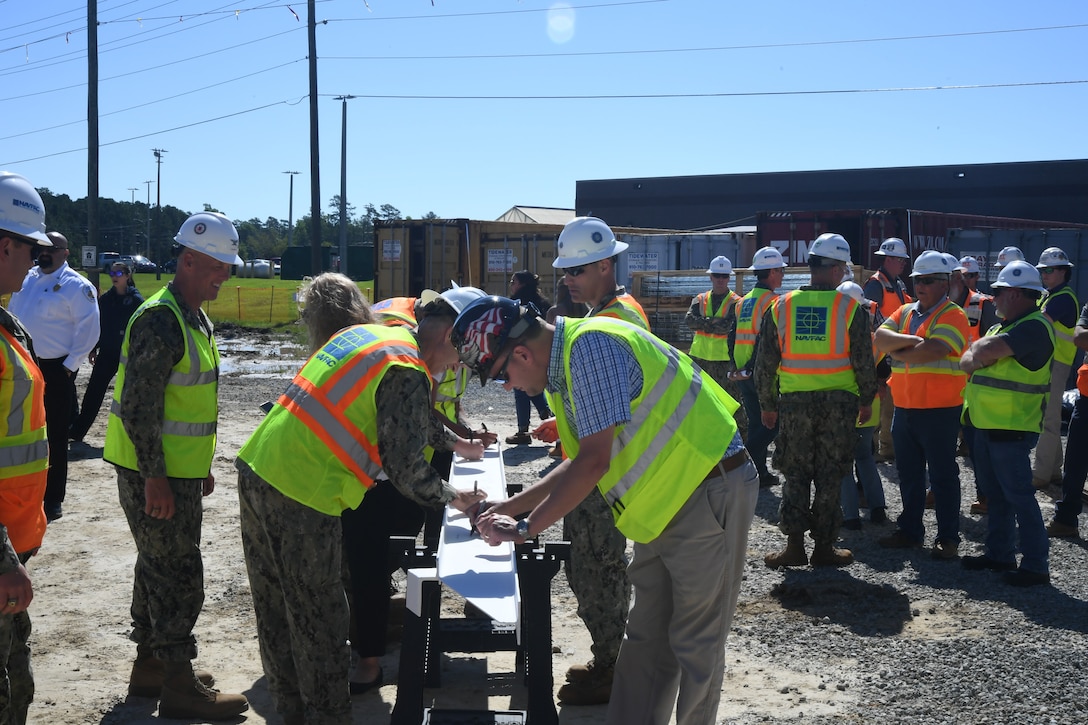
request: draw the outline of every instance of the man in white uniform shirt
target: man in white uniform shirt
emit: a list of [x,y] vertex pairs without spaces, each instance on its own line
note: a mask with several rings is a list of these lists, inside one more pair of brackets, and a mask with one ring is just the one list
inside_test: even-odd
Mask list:
[[12,296],[9,309],[23,324],[33,337],[40,368],[45,378],[45,405],[49,447],[49,471],[44,503],[47,520],[52,521],[61,517],[66,486],[67,470],[68,433],[75,399],[75,376],[80,365],[97,343],[99,332],[99,312],[96,287],[68,266],[69,241],[59,232],[49,232],[47,236],[53,244],[53,249],[44,249],[39,253],[36,266],[27,273],[20,291]]

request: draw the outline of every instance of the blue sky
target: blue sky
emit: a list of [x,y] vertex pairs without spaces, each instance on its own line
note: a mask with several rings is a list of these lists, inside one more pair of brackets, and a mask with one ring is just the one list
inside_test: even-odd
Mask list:
[[[1088,4],[1078,0],[857,2],[664,0],[326,0],[316,2],[322,205],[340,190],[341,103],[334,96],[358,95],[348,103],[348,199],[358,213],[366,203],[394,205],[406,215],[494,219],[513,205],[574,207],[576,180],[771,171],[1085,158]],[[294,218],[308,211],[310,176],[306,1],[104,0],[99,2],[100,192],[103,197],[145,199],[157,169],[151,148],[165,149],[161,201],[192,212],[209,203],[235,219],[288,218],[288,170],[295,170]],[[78,198],[86,195],[86,9],[77,0],[0,0],[0,168],[23,173],[37,186]],[[967,85],[955,90],[891,90]]]

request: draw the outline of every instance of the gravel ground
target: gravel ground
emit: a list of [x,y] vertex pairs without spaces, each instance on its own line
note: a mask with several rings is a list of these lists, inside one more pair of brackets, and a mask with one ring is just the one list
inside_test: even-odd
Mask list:
[[[927,550],[885,550],[875,540],[893,530],[894,524],[865,524],[861,532],[844,531],[841,544],[854,551],[856,563],[843,569],[769,570],[762,556],[785,545],[777,527],[780,488],[762,489],[750,534],[746,575],[729,643],[720,721],[732,723],[784,722],[979,723],[1088,723],[1088,548],[1083,540],[1053,540],[1051,551],[1052,586],[1018,589],[1004,584],[997,573],[964,571],[957,561],[934,561]],[[470,420],[485,420],[504,435],[515,431],[512,395],[493,385],[470,389],[464,406]],[[530,484],[554,464],[541,444],[509,448],[505,454],[508,480]],[[973,472],[962,458],[961,554],[980,553],[986,527],[985,518],[968,514],[974,491]],[[895,465],[883,463],[880,468],[892,523],[901,510]],[[1055,491],[1038,494],[1045,520],[1052,518]],[[932,511],[926,511],[925,523],[930,535],[937,529]],[[564,589],[560,574],[555,589]]]

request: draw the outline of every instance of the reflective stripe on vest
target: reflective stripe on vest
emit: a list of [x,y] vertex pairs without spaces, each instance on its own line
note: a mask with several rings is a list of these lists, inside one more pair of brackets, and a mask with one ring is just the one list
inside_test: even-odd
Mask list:
[[631,295],[625,293],[613,297],[605,305],[595,312],[590,311],[589,316],[594,317],[605,317],[623,320],[649,332],[650,326],[648,318],[639,302]]
[[[695,329],[689,354],[693,357],[710,361],[729,361],[728,335],[712,333]],[[701,315],[705,318],[724,318],[728,315],[729,309],[741,299],[731,290],[727,290],[725,298],[715,313],[709,308],[712,301],[712,290],[697,295]]]
[[124,428],[120,415],[122,395],[127,373],[131,329],[138,318],[150,309],[164,306],[172,312],[184,336],[185,346],[182,358],[173,366],[165,389],[162,449],[168,478],[199,479],[207,477],[215,450],[218,412],[217,385],[219,370],[219,356],[214,337],[198,333],[186,322],[169,287],[164,287],[146,300],[137,310],[129,322],[124,339],[107,428],[106,442],[103,454],[104,460],[132,470],[139,470],[135,447]]
[[736,367],[740,369],[744,368],[754,354],[754,346],[759,333],[764,315],[778,297],[774,291],[765,288],[755,287],[736,303],[736,313],[737,321],[733,355]]
[[876,279],[882,286],[884,293],[879,304],[880,312],[885,318],[890,316],[894,311],[903,305],[913,302],[913,298],[905,292],[905,287],[901,280],[897,279],[893,282],[880,270],[879,270],[870,277],[870,281]]
[[[570,360],[571,350],[579,336],[593,332],[604,333],[627,342],[642,369],[644,386],[631,404],[631,422],[615,428],[610,467],[597,485],[612,509],[617,527],[625,536],[644,544],[660,534],[724,453],[737,428],[732,414],[739,405],[693,364],[690,358],[645,331],[599,319],[589,318],[580,320],[568,319],[564,325],[563,364],[567,385],[566,396],[572,401]],[[567,416],[562,393],[547,393],[557,417],[557,425],[566,455],[573,459],[578,455],[580,443]]]
[[969,324],[967,345],[968,346],[980,338],[982,334],[981,328],[982,308],[985,302],[992,301],[992,297],[976,291],[968,290],[968,294],[963,308]]
[[238,455],[256,474],[286,496],[326,515],[339,516],[344,509],[357,507],[383,470],[378,448],[376,391],[385,375],[395,367],[410,367],[430,379],[429,373],[420,358],[418,345],[409,330],[378,325],[359,325],[340,331],[309,359],[241,450]]
[[0,521],[7,529],[7,535],[15,552],[21,554],[40,547],[46,528],[46,520],[42,504],[47,481],[48,457],[47,431],[44,404],[45,378],[28,351],[8,329],[0,325],[0,409],[5,415],[0,421],[3,429],[0,433]]
[[858,390],[850,355],[849,327],[859,307],[853,299],[834,290],[794,290],[778,298],[772,308],[772,315],[778,331],[781,354],[779,370],[779,385],[782,393],[830,390],[845,390],[857,394]]
[[[906,363],[889,356],[892,373],[889,384],[896,407],[908,409],[929,409],[957,407],[962,404],[963,389],[968,375],[959,367],[961,353],[951,353],[945,357],[938,360],[924,363]],[[937,325],[954,326],[966,345],[966,316],[959,306],[946,299],[943,305],[924,320],[915,332],[911,332],[911,321],[917,312],[914,306],[901,308],[899,322],[896,332],[928,338],[930,330]]]
[[[1043,365],[1039,370],[1032,371],[1020,365],[1012,355],[1000,359],[992,365],[975,371],[969,378],[964,393],[964,421],[968,419],[975,428],[989,430],[1008,430],[1038,433],[1042,430],[1043,418],[1050,392],[1050,364]],[[1043,322],[1049,332],[1051,341],[1055,340],[1053,329],[1041,312],[1034,311],[1006,327],[996,325],[988,331],[986,336],[1004,333],[1030,320]]]
[[[1052,327],[1055,335],[1055,346],[1054,361],[1071,366],[1075,358],[1077,349],[1073,341],[1074,327],[1068,327],[1055,320],[1051,320]],[[1041,307],[1044,313],[1048,302],[1063,294],[1072,298],[1074,309],[1079,309],[1078,299],[1068,284],[1064,284],[1057,292],[1049,295],[1041,301]]]

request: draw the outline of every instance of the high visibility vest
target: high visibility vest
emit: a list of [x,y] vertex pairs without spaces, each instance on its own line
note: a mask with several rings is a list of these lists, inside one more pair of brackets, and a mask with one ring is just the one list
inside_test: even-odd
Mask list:
[[[697,330],[693,332],[693,339],[689,354],[693,357],[711,361],[726,361],[730,360],[728,345],[728,335],[711,333],[707,331]],[[740,299],[732,290],[727,290],[726,296],[716,313],[710,308],[712,291],[703,292],[697,296],[700,312],[705,318],[725,318],[730,310]]]
[[417,323],[415,312],[415,306],[418,298],[406,297],[396,297],[382,300],[374,304],[370,309],[377,323],[392,327],[415,327]]
[[[732,415],[739,405],[693,363],[690,358],[646,331],[596,318],[566,319],[562,344],[567,397],[573,400],[570,354],[578,337],[591,332],[604,333],[627,342],[643,372],[643,388],[631,404],[631,422],[616,427],[609,470],[596,485],[612,509],[616,526],[627,538],[646,544],[660,534],[724,454],[737,429]],[[579,443],[563,402],[563,394],[550,392],[546,393],[555,416],[564,451],[572,460],[578,456]]]
[[608,317],[623,320],[648,331],[650,327],[649,321],[641,305],[631,294],[624,293],[614,296],[595,312],[591,311],[589,316],[600,317]]
[[[879,306],[875,301],[869,300],[865,300],[870,318],[871,335],[873,339],[873,352],[874,360],[877,364],[882,360],[883,356],[877,349],[875,341],[875,330],[878,325]],[[864,423],[860,423],[860,411],[857,427],[864,428],[869,428],[876,427],[880,421],[880,395],[876,395],[871,405],[871,417]]]
[[779,369],[779,385],[781,393],[833,390],[845,390],[857,395],[859,391],[850,357],[849,327],[860,306],[853,299],[834,290],[795,290],[778,297],[772,308],[772,316],[778,331],[781,354]]
[[738,369],[743,369],[751,359],[754,353],[755,343],[759,333],[764,315],[779,296],[772,290],[760,287],[755,287],[735,304],[737,320],[733,356],[735,364]]
[[202,479],[209,475],[215,449],[218,411],[217,390],[220,358],[214,338],[190,327],[185,321],[175,298],[168,288],[164,287],[145,301],[135,312],[126,329],[109,417],[103,458],[107,461],[131,470],[139,470],[135,448],[120,418],[120,403],[125,382],[132,325],[149,309],[164,306],[174,314],[185,337],[185,349],[182,357],[173,367],[165,388],[162,448],[168,478]]
[[896,407],[908,409],[928,409],[957,407],[962,405],[963,391],[967,376],[958,363],[966,343],[968,326],[966,316],[959,306],[947,299],[940,309],[933,312],[918,328],[915,333],[911,333],[911,320],[916,313],[914,305],[900,307],[883,325],[901,334],[913,334],[925,338],[929,337],[930,330],[937,325],[952,326],[958,331],[960,352],[954,351],[944,358],[926,363],[904,363],[890,356],[892,372],[889,384]]
[[[1073,336],[1075,329],[1075,325],[1070,328],[1055,320],[1051,320],[1056,342],[1055,343],[1054,361],[1071,366],[1075,358],[1077,349],[1073,341]],[[1067,295],[1072,298],[1074,309],[1079,309],[1079,303],[1073,290],[1068,284],[1064,284],[1057,291],[1050,293],[1040,301],[1041,310],[1045,313],[1048,303],[1061,295]]]
[[[1032,371],[1019,364],[1012,355],[1000,359],[992,365],[977,370],[968,378],[964,394],[964,421],[969,417],[972,425],[977,429],[1022,431],[1037,433],[1041,431],[1050,390],[1050,364],[1043,365],[1039,370]],[[985,335],[989,336],[1006,332],[1030,320],[1039,320],[1046,325],[1053,343],[1056,339],[1052,327],[1039,311],[1034,311],[1005,327],[994,325]]]
[[[448,370],[441,381],[434,385],[434,408],[446,418],[454,423],[458,422],[457,403],[464,394],[471,376],[471,370],[464,366],[458,366],[453,370]],[[429,445],[424,448],[424,458],[431,463],[435,450]]]
[[967,346],[978,340],[982,334],[981,327],[982,310],[983,306],[986,302],[992,302],[993,298],[990,296],[980,292],[969,290],[967,296],[964,302],[963,308],[969,324],[968,331]]
[[416,339],[406,330],[375,325],[357,325],[340,331],[309,359],[240,451],[238,455],[256,474],[286,496],[325,515],[338,516],[346,509],[359,507],[366,490],[372,487],[383,470],[378,448],[376,392],[384,376],[396,366],[418,370],[430,380],[430,374],[422,360]]
[[7,534],[15,553],[26,553],[40,547],[46,527],[43,499],[47,482],[48,448],[44,400],[44,377],[28,351],[8,329],[0,325],[0,416],[0,488],[0,523],[7,528]]
[[903,305],[915,301],[906,291],[905,286],[901,280],[897,279],[893,281],[888,278],[882,270],[878,270],[870,277],[870,281],[875,280],[879,281],[883,289],[883,295],[879,303],[880,312],[885,318],[890,317],[893,312]]

